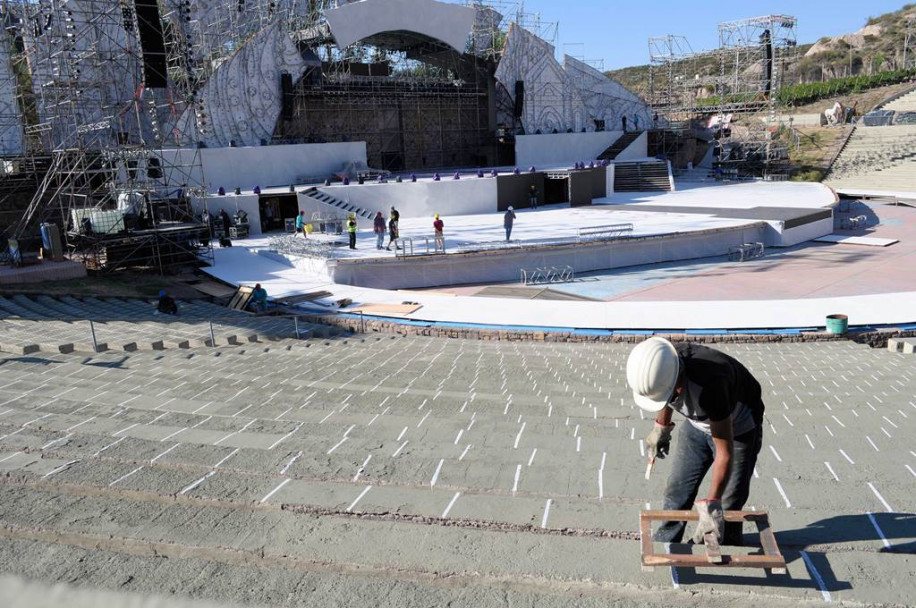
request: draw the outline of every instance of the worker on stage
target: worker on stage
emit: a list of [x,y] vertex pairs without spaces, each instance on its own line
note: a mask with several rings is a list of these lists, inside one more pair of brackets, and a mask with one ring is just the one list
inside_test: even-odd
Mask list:
[[349,248],[352,250],[356,249],[358,223],[355,214],[350,214],[348,218],[347,224],[347,228],[349,244]]
[[[692,540],[699,545],[707,533],[713,533],[723,545],[742,545],[741,523],[724,525],[724,511],[742,510],[748,498],[751,480],[762,441],[762,427],[764,411],[760,384],[739,361],[717,350],[697,344],[681,343],[675,344],[658,337],[640,343],[631,352],[627,365],[627,380],[639,408],[656,415],[653,428],[646,441],[650,466],[669,453],[676,412],[686,420],[680,430],[662,506],[666,510],[687,510],[695,507],[699,514],[699,522]],[[653,538],[658,542],[681,542],[686,526],[685,522],[664,522]],[[696,500],[702,482],[710,467],[712,471],[708,494],[701,500]]]

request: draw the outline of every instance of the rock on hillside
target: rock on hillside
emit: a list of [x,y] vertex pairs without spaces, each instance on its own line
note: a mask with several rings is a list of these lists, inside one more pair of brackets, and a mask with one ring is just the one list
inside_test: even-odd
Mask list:
[[812,46],[804,56],[810,57],[839,48],[846,48],[861,49],[865,47],[867,43],[867,37],[879,38],[884,32],[884,28],[881,25],[873,24],[864,27],[855,33],[851,34],[845,34],[840,36],[824,38]]

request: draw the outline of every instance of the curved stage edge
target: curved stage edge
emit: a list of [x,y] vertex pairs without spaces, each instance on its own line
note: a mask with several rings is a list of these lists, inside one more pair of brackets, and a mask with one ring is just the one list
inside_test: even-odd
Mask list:
[[568,330],[704,332],[746,330],[816,330],[825,326],[827,315],[847,314],[852,327],[908,326],[916,322],[916,292],[789,300],[662,302],[559,302],[459,296],[452,297],[433,293],[392,291],[335,284],[320,272],[310,273],[240,247],[217,251],[217,264],[206,272],[231,285],[263,284],[273,298],[284,298],[325,290],[331,294],[320,301],[327,306],[302,308],[312,313],[335,314],[348,312],[334,306],[333,302],[347,298],[357,304],[401,304],[406,301],[416,302],[421,308],[410,314],[376,316],[390,322],[406,323],[451,324],[499,328],[522,327],[544,330]]
[[[215,265],[204,271],[229,285],[263,284],[272,299],[292,298],[315,292],[328,292],[316,303],[298,305],[307,314],[344,315],[366,305],[384,305],[365,312],[362,318],[391,323],[471,328],[544,331],[705,333],[738,332],[742,333],[823,331],[828,315],[847,314],[851,328],[908,328],[916,322],[916,291],[791,299],[664,301],[557,301],[463,296],[421,291],[398,291],[443,285],[480,284],[518,281],[519,269],[545,265],[574,267],[576,273],[677,260],[689,260],[725,254],[730,246],[759,239],[768,246],[785,247],[809,241],[832,232],[837,195],[824,185],[762,184],[689,188],[685,191],[655,195],[614,196],[587,213],[643,217],[642,226],[653,226],[658,217],[675,231],[653,234],[651,230],[622,240],[593,243],[532,243],[515,248],[403,258],[375,254],[373,245],[334,260],[290,257],[270,250],[265,241],[241,241],[235,247],[216,250]],[[491,215],[454,218],[450,225],[471,233],[484,230],[496,219]],[[558,210],[530,217],[561,222],[568,217],[582,223],[581,210]],[[401,315],[388,311],[407,302],[416,305]],[[575,234],[576,224],[562,226],[566,233]],[[341,309],[336,303],[345,300],[353,303]]]

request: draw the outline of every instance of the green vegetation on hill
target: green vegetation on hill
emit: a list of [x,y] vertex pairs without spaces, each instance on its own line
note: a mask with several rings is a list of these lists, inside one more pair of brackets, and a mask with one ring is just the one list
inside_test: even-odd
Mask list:
[[[909,3],[897,11],[868,19],[865,27],[861,31],[831,38],[826,37],[813,44],[799,45],[796,49],[798,58],[788,71],[794,75],[797,84],[785,88],[780,95],[779,100],[790,105],[798,105],[829,97],[887,85],[913,78],[916,65],[916,41],[912,41],[904,66],[904,45],[908,18],[912,28],[916,28],[916,3]],[[648,96],[650,89],[650,75],[649,64],[610,71],[606,74],[638,94]],[[674,74],[686,74],[688,78],[718,74],[719,58],[713,53],[699,55],[675,64]],[[704,99],[711,91],[697,89],[697,100]]]
[[824,82],[818,82],[801,84],[784,87],[778,92],[777,98],[780,103],[786,106],[798,106],[839,95],[856,94],[869,89],[891,85],[916,79],[916,69],[908,69],[884,72],[868,76],[862,75],[834,79]]

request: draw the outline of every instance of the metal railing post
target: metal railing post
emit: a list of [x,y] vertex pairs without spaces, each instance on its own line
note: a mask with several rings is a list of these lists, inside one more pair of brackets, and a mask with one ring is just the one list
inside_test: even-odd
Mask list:
[[363,311],[359,311],[360,319],[360,331],[361,333],[365,333],[365,328],[364,315]]
[[91,341],[93,346],[93,352],[98,353],[99,351],[96,335],[94,327],[94,322],[90,319],[89,321],[91,337]]
[[297,340],[301,339],[300,334],[299,328],[298,317],[294,317],[294,321],[296,338]]
[[211,347],[216,347],[216,343],[214,331],[213,324],[212,320],[208,322],[209,324],[210,335],[211,341]]

